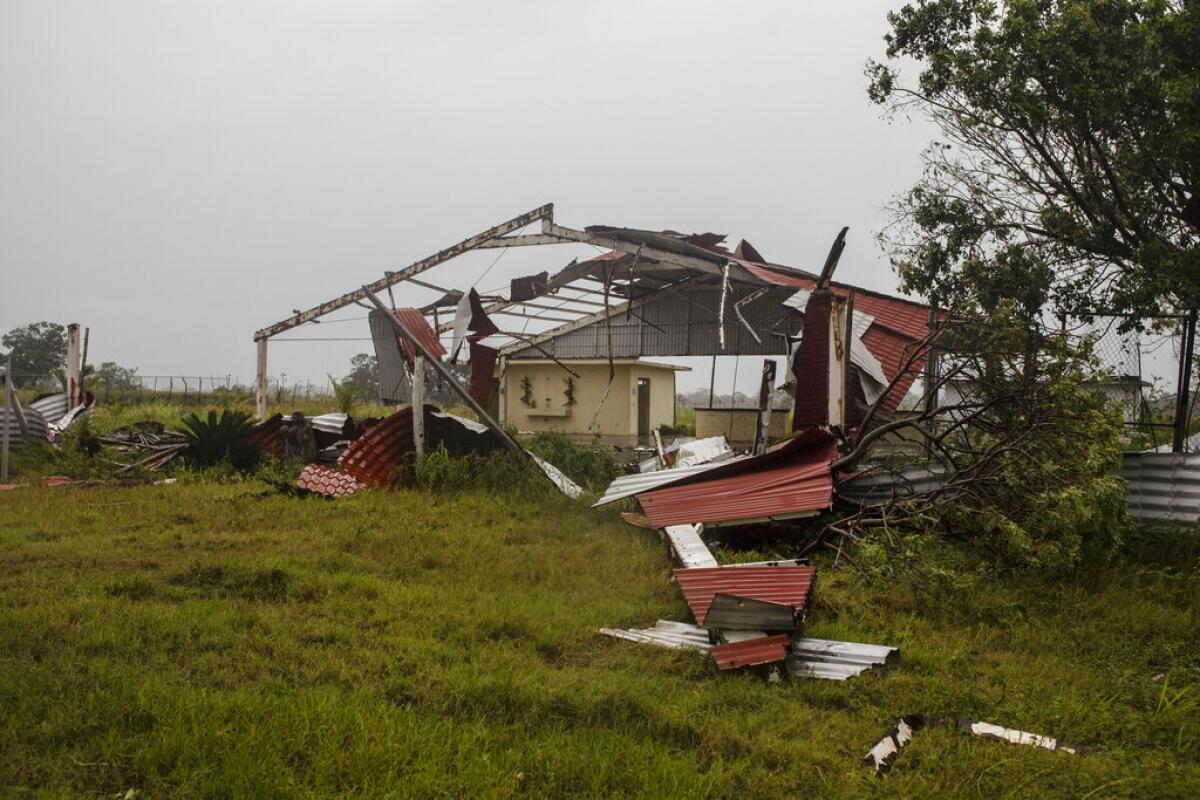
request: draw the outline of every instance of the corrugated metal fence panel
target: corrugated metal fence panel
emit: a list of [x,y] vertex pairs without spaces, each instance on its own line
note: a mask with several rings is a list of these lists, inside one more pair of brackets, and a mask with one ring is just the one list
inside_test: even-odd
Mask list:
[[918,466],[910,466],[897,471],[876,470],[860,474],[838,485],[836,493],[839,498],[859,504],[875,504],[889,501],[893,497],[902,498],[934,490],[940,487],[944,481],[944,468],[939,467],[935,469]]
[[19,420],[9,409],[0,407],[0,432],[8,427],[10,440],[10,448],[15,449],[21,447],[24,441],[45,443],[49,441],[47,422],[41,413],[31,407],[23,408],[27,430],[26,437],[22,438]]
[[1166,522],[1195,523],[1200,520],[1200,454],[1143,452],[1126,454],[1120,474],[1128,483],[1127,505],[1132,518],[1139,523]]

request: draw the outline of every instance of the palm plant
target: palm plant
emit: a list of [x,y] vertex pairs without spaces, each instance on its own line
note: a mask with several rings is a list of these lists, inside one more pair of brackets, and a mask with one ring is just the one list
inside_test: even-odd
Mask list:
[[341,412],[349,416],[357,400],[357,387],[346,383],[339,383],[331,374],[327,373],[333,388],[336,404]]
[[235,467],[250,467],[258,457],[257,449],[248,444],[247,440],[256,423],[250,415],[241,411],[225,408],[218,417],[216,410],[209,409],[205,420],[194,413],[184,416],[181,421],[188,444],[184,454],[188,460],[197,466],[210,466],[228,459]]

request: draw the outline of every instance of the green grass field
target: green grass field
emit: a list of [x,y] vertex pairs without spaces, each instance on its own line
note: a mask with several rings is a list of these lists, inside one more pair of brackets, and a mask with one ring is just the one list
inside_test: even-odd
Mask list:
[[[1195,797],[1200,786],[1200,597],[1194,550],[1170,556],[1184,568],[1159,568],[1143,553],[1062,581],[1009,579],[930,597],[905,584],[873,585],[821,562],[808,633],[900,646],[900,663],[842,683],[806,681],[770,685],[751,673],[719,673],[701,657],[600,637],[596,628],[689,619],[662,547],[653,534],[550,493],[368,492],[337,502],[283,496],[253,481],[94,489],[29,487],[0,494],[0,796],[13,797],[195,797],[620,796],[681,797]],[[900,714],[956,714],[1049,735],[1089,748],[1079,757],[980,739],[951,730],[922,730],[885,779],[875,779],[859,760]]]

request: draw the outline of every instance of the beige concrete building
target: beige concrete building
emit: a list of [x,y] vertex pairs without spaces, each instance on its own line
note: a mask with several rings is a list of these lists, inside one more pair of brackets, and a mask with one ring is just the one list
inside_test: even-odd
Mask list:
[[501,420],[522,432],[554,431],[568,434],[577,439],[591,439],[598,434],[607,443],[630,444],[650,442],[651,431],[662,425],[674,425],[676,393],[675,373],[689,368],[661,363],[628,359],[614,359],[615,377],[609,390],[609,363],[607,359],[564,359],[560,361],[579,374],[577,378],[549,359],[514,359],[509,361],[501,379],[500,410]]

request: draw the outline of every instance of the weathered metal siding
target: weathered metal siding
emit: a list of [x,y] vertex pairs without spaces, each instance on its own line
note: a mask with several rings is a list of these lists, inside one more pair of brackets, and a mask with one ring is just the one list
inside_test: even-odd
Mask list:
[[1120,474],[1128,483],[1127,505],[1133,521],[1142,523],[1165,522],[1195,523],[1200,520],[1200,454],[1143,452],[1126,454]]
[[0,432],[6,427],[9,429],[10,447],[14,449],[20,448],[25,441],[46,443],[49,439],[47,422],[41,413],[30,407],[23,408],[27,433],[22,437],[20,423],[16,415],[12,413],[10,409],[0,406]]
[[[611,323],[612,355],[616,358],[660,356],[743,355],[787,355],[786,339],[779,334],[795,334],[799,329],[798,320],[783,307],[783,301],[793,292],[784,288],[770,289],[761,296],[741,307],[740,311],[758,335],[760,342],[747,330],[734,308],[736,302],[756,291],[755,287],[738,285],[730,287],[725,309],[725,349],[721,348],[718,322],[720,303],[720,287],[705,286],[666,292],[635,309],[632,314],[621,313],[613,316],[610,323],[602,320],[543,342],[541,347],[558,358],[591,358],[608,355],[609,328]],[[510,358],[545,358],[543,351],[530,347],[516,351]],[[613,306],[622,301],[613,296]]]

